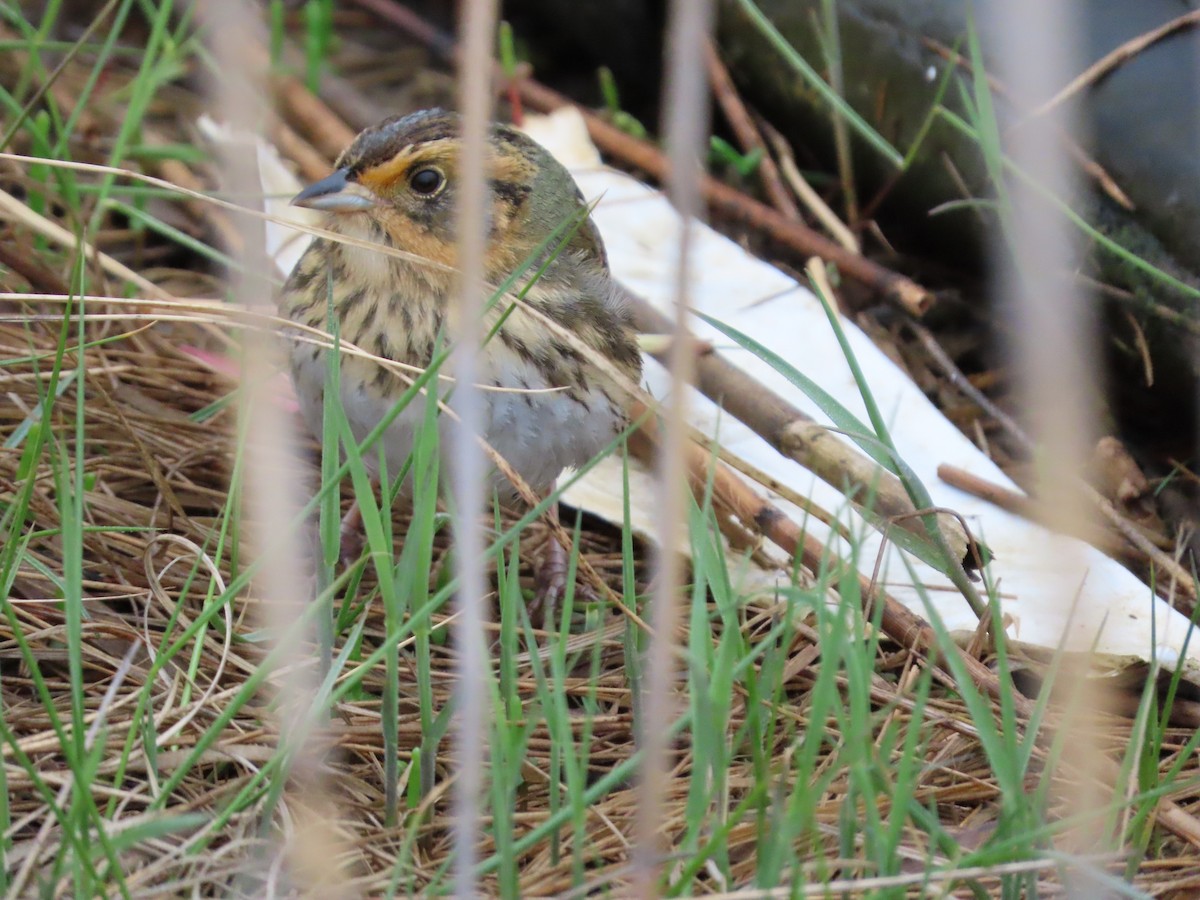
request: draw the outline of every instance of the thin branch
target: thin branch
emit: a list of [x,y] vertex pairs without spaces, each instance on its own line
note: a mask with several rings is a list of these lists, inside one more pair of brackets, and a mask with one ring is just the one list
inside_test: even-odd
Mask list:
[[739,95],[728,70],[722,61],[712,40],[706,43],[706,61],[709,79],[715,96],[730,127],[733,131],[743,153],[761,152],[761,157],[758,166],[758,174],[764,190],[776,209],[789,220],[800,221],[799,211],[783,183],[779,170],[764,143],[763,138]]
[[[870,499],[870,514],[885,519],[899,519],[899,526],[927,541],[928,537],[922,523],[910,517],[915,510],[899,479],[850,446],[785,399],[716,352],[699,355],[696,364],[697,386],[700,391],[754,431],[781,454],[795,461],[841,492],[860,509]],[[648,333],[661,333],[670,326],[668,319],[643,299],[626,291],[638,330]],[[939,525],[957,560],[969,565],[971,538],[951,517],[938,516]],[[663,356],[658,352],[651,353],[662,362]]]
[[1051,98],[1032,111],[1032,116],[1042,116],[1091,84],[1099,81],[1122,64],[1160,40],[1181,29],[1193,26],[1200,21],[1200,10],[1194,10],[1177,17],[1122,44],[1088,67]]

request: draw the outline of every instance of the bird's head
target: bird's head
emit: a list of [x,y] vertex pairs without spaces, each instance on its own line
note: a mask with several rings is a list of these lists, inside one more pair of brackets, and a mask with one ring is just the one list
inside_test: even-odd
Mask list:
[[[455,218],[461,182],[461,123],[459,115],[434,108],[387,120],[362,132],[337,160],[334,173],[299,192],[292,204],[327,212],[326,226],[335,231],[373,239],[452,267],[457,261]],[[585,204],[570,174],[541,146],[514,128],[497,125],[488,134],[487,175],[491,190],[487,266],[490,271],[511,270],[567,220],[582,213]],[[569,240],[567,248],[603,259],[603,247],[589,219]]]

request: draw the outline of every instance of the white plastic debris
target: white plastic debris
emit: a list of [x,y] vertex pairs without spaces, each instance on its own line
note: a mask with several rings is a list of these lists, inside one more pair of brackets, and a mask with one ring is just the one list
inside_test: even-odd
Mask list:
[[[202,135],[215,145],[227,148],[253,146],[263,193],[261,203],[252,204],[269,215],[304,225],[317,226],[322,216],[314,210],[290,205],[290,199],[303,187],[280,157],[277,148],[256,134],[239,134],[226,125],[203,113],[197,120],[197,126]],[[311,237],[303,232],[268,222],[265,225],[265,247],[268,257],[274,262],[280,278],[287,277],[307,246]]]
[[[935,472],[941,463],[954,465],[995,483],[1016,489],[1009,479],[933,406],[920,390],[851,322],[842,324],[901,455],[926,485],[936,504],[958,510],[996,555],[989,572],[998,584],[1011,639],[1039,648],[1095,651],[1114,667],[1154,659],[1170,668],[1180,661],[1189,623],[1124,567],[1081,541],[1061,536],[942,483]],[[865,422],[866,412],[849,367],[838,346],[819,300],[795,280],[699,223],[694,231],[691,303],[697,309],[745,333],[791,362]],[[624,284],[671,316],[679,217],[663,194],[603,165],[578,113],[568,108],[550,116],[529,118],[525,129],[570,169],[588,200],[598,200],[594,217],[605,241],[614,273]],[[853,534],[863,536],[857,565],[867,576],[873,572],[882,538],[855,516],[839,493],[772,449],[765,441],[694,391],[689,398],[692,423],[735,453],[827,509],[839,511]],[[952,633],[973,633],[978,621],[946,577],[890,545],[886,550],[883,581],[892,595],[922,617],[929,618],[922,593]],[[692,320],[696,335],[711,340],[731,361],[819,421],[829,421],[807,397],[773,369],[700,320]],[[571,490],[565,499],[603,514],[596,493],[621,489],[620,478],[599,470],[584,489]],[[655,528],[654,491],[635,492],[634,526],[652,535]],[[664,399],[669,383],[665,370],[648,360],[647,381],[653,394]],[[1200,683],[1200,639],[1189,643],[1184,674]],[[807,519],[809,529],[848,555],[849,547],[820,524]],[[798,521],[805,521],[802,511],[775,496],[774,502]]]

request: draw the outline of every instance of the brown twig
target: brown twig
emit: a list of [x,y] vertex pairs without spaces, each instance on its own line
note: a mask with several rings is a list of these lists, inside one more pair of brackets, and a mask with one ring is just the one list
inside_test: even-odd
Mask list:
[[[826,428],[717,353],[711,352],[699,356],[696,362],[696,383],[699,390],[753,430],[784,456],[794,460],[843,493],[859,508],[870,499],[872,514],[885,519],[900,519],[900,526],[926,540],[928,536],[921,522],[912,518],[914,506],[897,478],[836,437]],[[667,318],[643,299],[627,291],[636,327],[644,333],[662,333],[670,324]],[[971,538],[952,517],[939,516],[939,525],[957,560],[969,565],[971,558]],[[658,353],[651,353],[661,361],[666,358]]]
[[1180,29],[1192,26],[1200,22],[1200,10],[1194,10],[1181,15],[1122,44],[1091,65],[1056,94],[1033,111],[1034,116],[1043,115],[1089,85],[1100,80],[1116,68],[1153,44]]
[[1134,335],[1134,345],[1142,362],[1145,387],[1150,388],[1154,386],[1155,376],[1154,363],[1149,344],[1144,331],[1132,311],[1125,308],[1122,312]]
[[795,162],[791,147],[783,136],[768,123],[764,123],[763,129],[766,133],[774,150],[779,157],[779,166],[785,179],[795,195],[826,229],[830,236],[848,251],[858,255],[862,253],[858,238],[854,234],[803,176]]
[[[358,86],[337,73],[327,69],[322,72],[317,96],[329,107],[335,109],[340,117],[352,128],[360,131],[380,121],[389,112],[400,112],[391,108],[385,112],[380,105],[367,97]],[[296,71],[302,71],[305,64],[305,53],[290,41],[285,41],[283,45],[284,60]]]
[[759,152],[761,156],[758,168],[758,174],[765,192],[778,212],[791,221],[800,221],[800,213],[782,181],[779,170],[769,152],[759,131],[740,96],[711,39],[706,44],[706,60],[709,78],[713,93],[743,153]]
[[309,140],[318,151],[330,159],[336,159],[344,149],[350,145],[357,135],[355,131],[351,128],[321,100],[310,92],[304,84],[291,76],[277,75],[270,81],[278,107],[289,124]]
[[332,158],[327,158],[303,137],[282,121],[276,121],[271,130],[271,139],[283,156],[295,163],[304,179],[316,181],[330,174]]
[[[1159,589],[1163,596],[1171,598],[1176,587],[1194,603],[1198,600],[1196,578],[1174,558],[1159,548],[1139,530],[1138,526],[1118,511],[1114,504],[1089,485],[1084,483],[1083,487],[1089,498],[1097,507],[1101,513],[1118,532],[1148,558],[1150,562],[1171,578],[1171,586],[1166,590]],[[1183,609],[1184,613],[1190,613],[1191,609]]]
[[[1046,524],[1038,503],[1027,495],[987,480],[968,471],[948,464],[938,466],[937,475],[943,482],[1006,511],[1038,524]],[[1116,540],[1109,534],[1098,530],[1076,535],[1111,556],[1129,555],[1131,549],[1122,542]]]
[[13,237],[11,227],[6,227],[0,237],[0,263],[11,269],[27,281],[36,292],[66,295],[70,294],[70,288],[61,276],[42,265],[33,253],[21,253]]
[[1002,410],[971,382],[945,351],[931,332],[921,324],[914,321],[908,323],[909,327],[933,361],[956,389],[1018,439],[1026,447],[1031,446],[1031,441],[1018,423]]
[[999,508],[1031,520],[1036,520],[1037,505],[1033,499],[1022,493],[987,480],[968,471],[949,464],[940,464],[937,471],[939,478],[946,483],[973,496],[986,501]]
[[[836,265],[844,275],[862,283],[909,314],[920,317],[936,300],[931,292],[910,279],[846,250],[831,240],[800,223],[791,221],[775,210],[708,176],[700,179],[701,193],[711,207],[761,230],[776,241],[807,257],[815,255]],[[586,124],[590,136],[600,149],[645,172],[658,181],[666,182],[670,164],[659,149],[624,132],[560,94],[529,78],[519,84],[522,97],[528,106],[543,112],[550,112],[568,106],[578,109]],[[353,0],[452,59],[454,54],[453,45],[439,31],[393,0]]]

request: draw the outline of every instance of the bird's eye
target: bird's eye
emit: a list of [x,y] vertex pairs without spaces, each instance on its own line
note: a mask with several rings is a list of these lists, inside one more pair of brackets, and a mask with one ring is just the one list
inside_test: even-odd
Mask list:
[[432,196],[442,188],[445,182],[444,175],[436,168],[423,168],[414,172],[409,178],[409,185],[416,193],[427,196]]

